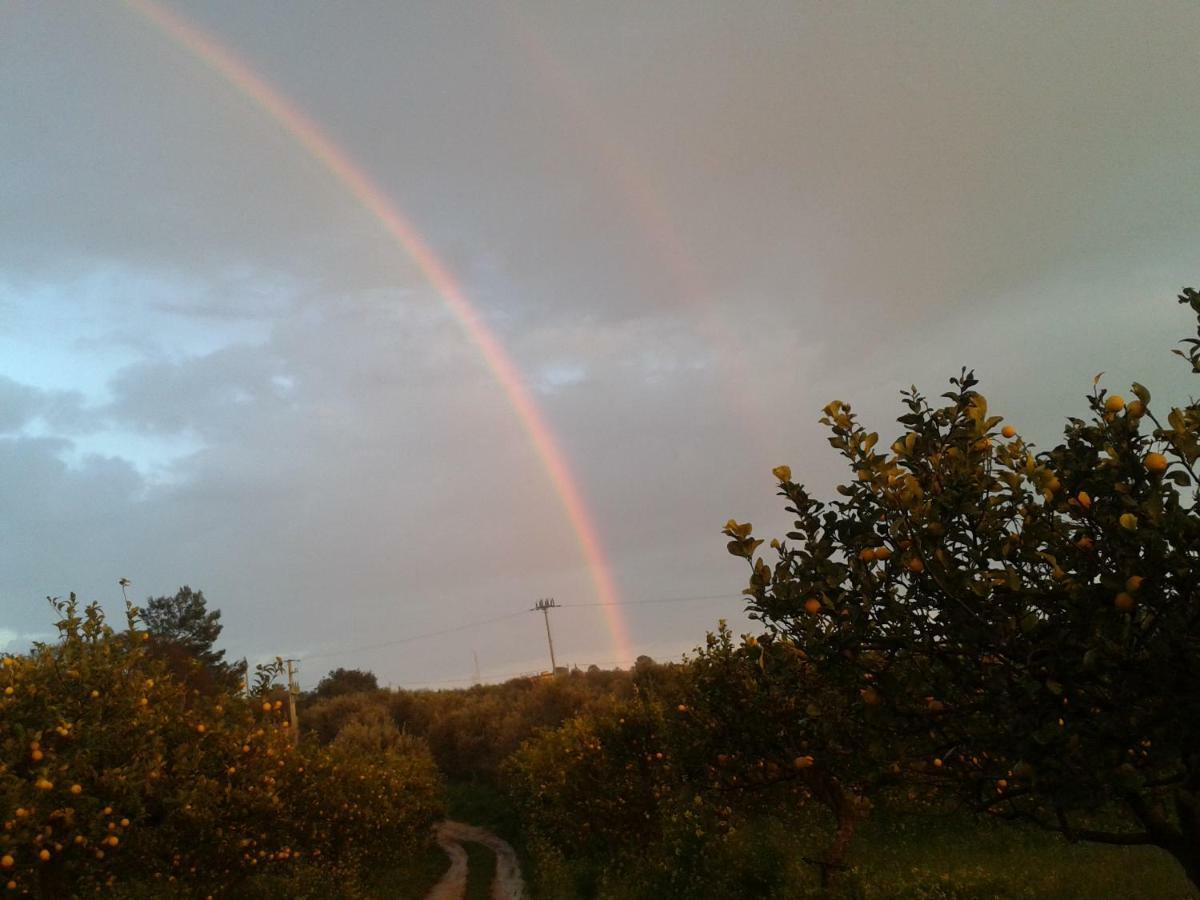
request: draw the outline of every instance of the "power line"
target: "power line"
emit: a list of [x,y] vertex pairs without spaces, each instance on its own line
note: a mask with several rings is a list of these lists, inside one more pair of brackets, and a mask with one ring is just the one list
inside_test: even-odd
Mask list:
[[[471,686],[494,686],[504,682],[495,680],[475,682],[473,678],[463,678],[458,678],[415,681],[388,682],[388,687],[407,688],[419,688],[431,685],[440,685],[459,684]],[[524,671],[513,673],[487,675],[487,679],[503,679],[503,681],[534,677],[542,673],[538,671]]]
[[414,641],[464,630],[474,627],[490,624],[524,615],[525,611],[519,611],[485,619],[466,623],[438,630],[379,643],[348,648],[316,654],[305,655],[303,659],[310,660],[342,655],[349,653],[381,649],[400,645]]
[[716,595],[708,595],[621,601],[576,603],[559,604],[560,607],[574,608],[587,607],[630,606],[664,603],[679,603],[718,600],[738,600],[743,599],[726,594],[718,594]]
[[[398,646],[415,641],[443,635],[498,622],[524,615],[525,611],[518,611],[484,619],[465,623],[438,630],[382,642],[305,655],[304,660],[314,660]],[[579,608],[621,606],[636,606],[666,603],[679,603],[742,599],[726,594],[657,598],[609,602],[594,602],[558,604],[559,608]]]

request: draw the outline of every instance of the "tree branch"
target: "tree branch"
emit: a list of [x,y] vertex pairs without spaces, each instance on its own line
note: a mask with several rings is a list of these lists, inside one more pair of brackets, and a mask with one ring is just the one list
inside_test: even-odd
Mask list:
[[1119,845],[1151,845],[1156,843],[1151,835],[1147,832],[1125,833],[1112,833],[1087,830],[1073,831],[1070,836],[1077,840],[1099,843]]

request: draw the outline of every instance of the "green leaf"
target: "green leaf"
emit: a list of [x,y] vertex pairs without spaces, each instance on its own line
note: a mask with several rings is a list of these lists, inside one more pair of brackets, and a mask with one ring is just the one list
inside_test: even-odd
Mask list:
[[1139,383],[1134,382],[1131,387],[1133,392],[1144,405],[1149,406],[1151,399],[1151,395],[1148,389]]

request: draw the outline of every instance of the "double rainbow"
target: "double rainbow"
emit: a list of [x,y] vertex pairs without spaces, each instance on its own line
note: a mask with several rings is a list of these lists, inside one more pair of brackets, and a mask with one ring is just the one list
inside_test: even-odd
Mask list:
[[195,24],[151,0],[126,0],[127,6],[216,74],[276,123],[334,178],[416,264],[478,351],[510,403],[560,501],[588,567],[598,603],[602,605],[618,657],[633,657],[629,629],[618,605],[619,597],[595,526],[585,504],[581,490],[554,435],[509,354],[466,295],[454,275],[414,225],[343,148],[302,111],[241,58]]

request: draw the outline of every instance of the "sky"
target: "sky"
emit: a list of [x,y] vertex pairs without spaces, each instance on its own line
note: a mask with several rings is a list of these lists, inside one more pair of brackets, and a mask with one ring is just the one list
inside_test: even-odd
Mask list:
[[669,660],[697,645],[722,617],[742,631],[743,564],[727,555],[720,529],[730,516],[777,535],[789,525],[769,471],[781,463],[823,496],[845,475],[816,420],[829,399],[848,400],[883,437],[898,433],[898,392],[913,383],[934,395],[962,366],[975,367],[991,405],[1038,445],[1051,446],[1101,370],[1110,390],[1145,382],[1159,402],[1188,399],[1193,377],[1168,350],[1193,327],[1174,294],[1200,281],[1200,98],[1194,53],[1200,10],[1195,3],[461,3],[175,2],[159,6],[200,31],[304,115],[421,235],[507,357],[567,464],[622,605],[609,608],[543,459],[494,370],[421,265],[308,146],[139,5],[10,3],[0,5],[0,469],[0,645],[18,651],[53,630],[45,597],[74,591],[119,616],[123,576],[137,602],[190,584],[221,611],[231,658],[299,657],[306,686],[336,666],[371,668],[388,685],[449,687],[498,678],[548,667],[540,596],[565,605],[551,615],[559,664],[627,666],[638,653]]

